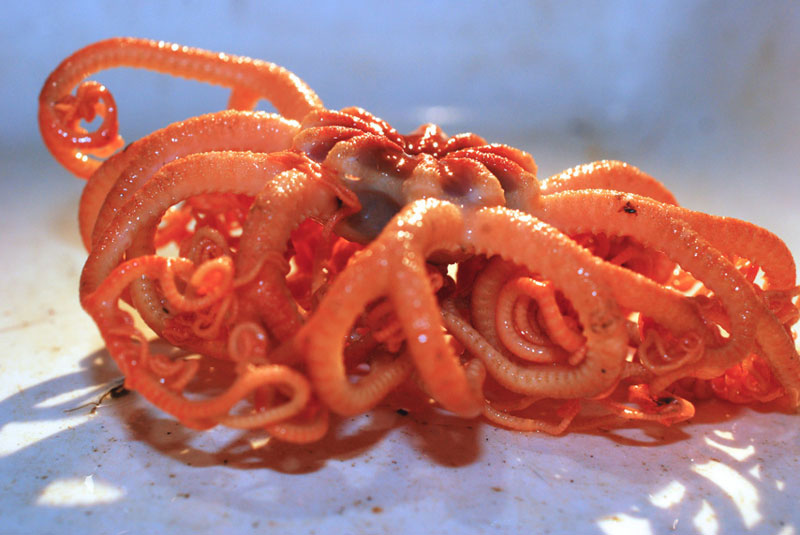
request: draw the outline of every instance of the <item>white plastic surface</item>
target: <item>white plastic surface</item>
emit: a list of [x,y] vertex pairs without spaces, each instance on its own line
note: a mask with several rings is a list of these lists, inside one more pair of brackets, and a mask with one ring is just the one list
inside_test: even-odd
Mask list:
[[[61,38],[53,38],[58,16],[41,14],[28,34],[15,26],[9,37],[27,53],[27,60],[5,48],[6,90],[15,93],[2,104],[15,120],[3,125],[0,197],[0,533],[411,533],[694,533],[709,535],[746,532],[787,535],[799,532],[800,418],[720,405],[705,408],[689,425],[640,431],[576,433],[557,438],[504,431],[480,421],[464,422],[442,415],[401,415],[389,409],[336,423],[330,437],[315,445],[292,447],[271,442],[264,436],[217,429],[202,433],[186,430],[133,394],[105,401],[94,414],[79,405],[99,398],[119,376],[94,327],[77,303],[77,280],[85,257],[75,223],[81,182],[66,175],[35,139],[35,97],[47,73],[67,54],[97,38],[118,34],[142,35],[277,60],[302,75],[332,107],[360,103],[405,129],[430,117],[443,121],[450,133],[466,129],[531,151],[543,177],[569,166],[605,156],[628,160],[664,181],[688,207],[752,220],[783,237],[795,253],[800,253],[798,65],[798,11],[776,1],[767,12],[723,12],[706,24],[713,7],[672,9],[673,2],[655,3],[655,12],[628,15],[618,2],[585,14],[544,4],[502,17],[485,14],[485,23],[507,22],[494,33],[480,25],[480,11],[418,18],[405,14],[393,22],[357,10],[349,48],[346,13],[263,13],[246,1],[213,18],[189,13],[180,29],[171,29],[179,8],[167,8],[155,26],[88,2],[83,12],[96,15],[81,33],[68,23]],[[150,75],[132,73],[124,80],[142,80],[138,96],[108,82],[123,109],[134,109],[131,139],[162,125],[162,116],[185,104],[181,86]],[[451,66],[430,70],[429,91],[413,79],[416,70],[396,51],[379,54],[366,45],[380,43],[382,34],[394,46],[415,36],[411,51],[439,50],[407,60]],[[285,26],[298,26],[297,47],[337,54],[342,66],[311,68],[311,51],[292,55]],[[213,93],[197,107],[224,106],[224,95]],[[263,22],[265,35],[257,35],[251,17]],[[60,13],[61,21],[80,20],[76,13]],[[269,43],[268,29],[286,39]],[[404,91],[380,91],[405,82]],[[316,49],[300,41],[318,39]],[[19,22],[33,20],[18,11]],[[267,44],[281,53],[271,57]]]

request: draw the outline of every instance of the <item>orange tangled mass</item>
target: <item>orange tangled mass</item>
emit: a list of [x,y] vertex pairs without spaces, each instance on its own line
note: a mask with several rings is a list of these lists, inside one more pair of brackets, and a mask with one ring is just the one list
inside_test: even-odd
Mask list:
[[[370,410],[387,397],[433,404],[466,418],[483,417],[511,429],[560,433],[572,426],[641,420],[672,424],[693,417],[695,401],[714,395],[738,403],[779,401],[795,409],[800,403],[800,366],[791,328],[799,319],[795,263],[782,240],[751,223],[682,209],[664,185],[627,163],[604,161],[581,165],[539,182],[531,155],[468,133],[450,137],[430,123],[405,136],[362,108],[329,111],[306,84],[288,70],[266,62],[140,39],[110,39],[78,51],[62,63],[47,80],[40,96],[40,128],[46,145],[62,166],[88,180],[79,207],[80,232],[89,255],[80,280],[80,297],[125,377],[125,385],[190,427],[265,428],[273,437],[290,442],[318,441],[328,430],[329,414],[354,415]],[[103,84],[83,80],[99,70],[123,66],[144,68],[231,88],[229,109],[172,124],[122,148],[114,98]],[[229,373],[213,388],[201,387],[212,362]],[[279,114],[250,111],[262,98],[272,103]]]

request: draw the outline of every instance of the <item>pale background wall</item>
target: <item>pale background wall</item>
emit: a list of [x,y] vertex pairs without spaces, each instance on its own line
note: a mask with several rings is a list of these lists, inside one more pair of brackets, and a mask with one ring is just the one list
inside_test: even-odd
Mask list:
[[[450,131],[481,128],[497,138],[528,144],[567,134],[595,150],[636,156],[694,136],[717,142],[735,130],[741,132],[735,148],[787,144],[787,138],[800,139],[800,60],[800,4],[788,1],[746,2],[653,1],[649,2],[430,2],[373,2],[267,3],[245,0],[229,2],[41,2],[7,3],[0,41],[0,100],[4,113],[0,141],[5,148],[38,143],[34,120],[35,97],[46,74],[68,53],[90,42],[115,35],[143,36],[272,60],[293,70],[308,82],[331,108],[356,104],[369,108],[406,131],[427,118],[439,118]],[[180,118],[225,105],[222,93],[197,84],[175,82],[159,75],[123,72],[105,76],[121,107],[124,127],[135,136],[161,125],[165,118]],[[431,114],[431,107],[446,107]]]
[[[800,200],[796,160],[800,142],[800,2],[772,0],[761,2],[684,1],[394,2],[239,2],[33,2],[4,4],[5,20],[0,21],[0,107],[0,158],[28,153],[43,158],[35,122],[36,96],[46,75],[69,53],[91,42],[116,35],[142,36],[266,59],[284,65],[305,79],[331,108],[360,105],[389,120],[403,132],[431,119],[441,123],[449,133],[467,130],[531,151],[545,176],[581,162],[601,158],[625,159],[664,179],[685,204],[708,211],[753,218],[785,235],[800,223],[791,216],[776,219],[772,203],[751,206],[759,184],[774,197]],[[116,95],[124,134],[131,141],[171,121],[224,107],[227,93],[219,89],[148,73],[120,70],[99,76]]]
[[[46,153],[36,133],[36,96],[46,76],[67,54],[93,41],[117,35],[143,36],[272,60],[297,72],[333,107],[362,105],[406,131],[429,119],[440,120],[450,133],[465,129],[530,150],[544,175],[601,156],[628,160],[663,180],[685,205],[708,212],[744,217],[772,229],[800,254],[800,185],[797,161],[800,145],[800,2],[735,2],[656,1],[562,2],[392,2],[282,3],[104,2],[7,2],[0,4],[0,452],[0,533],[53,533],[69,528],[80,533],[241,532],[332,533],[413,533],[424,527],[431,533],[589,532],[594,533],[795,533],[799,531],[796,416],[749,412],[645,437],[641,448],[608,436],[574,434],[561,439],[504,432],[488,426],[407,425],[384,437],[381,426],[401,418],[392,411],[370,421],[366,444],[264,457],[223,432],[193,433],[149,409],[140,397],[128,396],[89,417],[88,411],[64,412],[99,396],[104,383],[120,376],[102,350],[103,342],[77,302],[78,276],[86,256],[77,234],[76,213],[82,182],[68,176]],[[130,141],[172,121],[224,107],[227,94],[221,90],[144,72],[120,71],[101,75],[119,102],[123,132]]]

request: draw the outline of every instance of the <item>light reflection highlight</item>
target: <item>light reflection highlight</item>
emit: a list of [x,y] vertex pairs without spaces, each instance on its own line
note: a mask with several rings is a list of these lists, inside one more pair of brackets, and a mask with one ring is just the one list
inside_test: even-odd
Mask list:
[[737,461],[742,462],[755,454],[755,447],[751,444],[744,448],[739,448],[718,443],[707,437],[705,439],[706,444],[724,452]]
[[55,436],[63,432],[65,428],[74,427],[84,423],[90,416],[76,413],[75,415],[56,420],[42,420],[23,422],[11,422],[0,427],[0,457],[12,455],[32,445]]
[[615,514],[602,517],[597,522],[598,527],[607,535],[625,535],[629,534],[644,535],[652,535],[653,531],[649,520],[644,518],[639,518],[623,513]]
[[685,495],[686,491],[686,487],[678,481],[672,481],[665,487],[656,493],[649,495],[649,501],[655,506],[664,509],[666,509],[681,502]]
[[123,489],[101,480],[96,480],[92,474],[83,478],[77,477],[55,480],[45,487],[37,499],[36,504],[42,506],[74,507],[113,503],[124,497],[126,493]]
[[702,499],[702,504],[700,509],[697,514],[693,517],[692,523],[701,535],[719,535],[719,523],[717,519],[715,511],[708,501]]
[[748,469],[748,474],[749,474],[753,477],[758,480],[761,480],[760,464],[755,464],[749,471]]
[[703,464],[697,464],[692,467],[693,471],[717,485],[731,500],[741,516],[746,528],[753,528],[763,517],[758,509],[760,498],[757,490],[753,484],[732,468],[722,463],[713,460]]
[[421,123],[432,123],[445,126],[459,123],[463,121],[465,116],[465,112],[463,108],[452,106],[443,106],[433,106],[421,107],[415,110],[413,114],[415,119]]

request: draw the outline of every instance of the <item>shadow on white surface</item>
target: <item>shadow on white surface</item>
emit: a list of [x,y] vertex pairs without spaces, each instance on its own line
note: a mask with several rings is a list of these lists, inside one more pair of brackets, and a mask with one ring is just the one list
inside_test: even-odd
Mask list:
[[218,428],[201,434],[184,428],[134,394],[107,401],[92,416],[89,409],[63,412],[99,397],[118,376],[93,326],[77,304],[76,282],[84,257],[70,211],[76,205],[80,183],[66,179],[50,161],[40,156],[15,160],[1,188],[15,199],[0,215],[7,232],[0,236],[2,249],[17,252],[0,259],[6,274],[0,340],[7,354],[0,362],[0,472],[4,477],[0,532],[52,533],[64,525],[93,534],[114,525],[115,533],[208,530],[229,534],[264,527],[296,532],[479,533],[553,532],[640,533],[686,532],[707,535],[744,532],[788,535],[800,529],[800,513],[796,508],[798,469],[796,416],[727,407],[702,411],[691,425],[593,434],[574,433],[558,438],[509,432],[478,422],[466,422],[436,414],[398,414],[390,406],[359,418],[339,420],[330,436],[318,444],[296,447]]
[[512,533],[531,529],[536,532],[661,533],[673,531],[706,535],[745,532],[790,534],[799,527],[793,500],[798,460],[793,451],[799,436],[790,416],[752,411],[719,403],[701,408],[700,417],[689,425],[673,428],[654,427],[552,437],[519,434],[433,412],[402,414],[387,406],[355,419],[338,419],[324,441],[302,447],[282,444],[255,433],[244,434],[220,429],[203,432],[190,431],[149,406],[135,393],[105,400],[96,410],[78,406],[97,399],[119,375],[103,350],[83,358],[79,370],[30,385],[0,402],[0,472],[8,476],[3,503],[4,533],[24,528],[26,532],[43,533],[67,522],[72,528],[94,533],[99,526],[136,527],[137,531],[160,532],[166,525],[186,529],[212,528],[219,533],[237,532],[248,526],[281,528],[307,533],[324,531],[414,533],[424,524],[427,533]]
[[[192,12],[180,3],[136,9],[126,4],[15,3],[8,8],[9,31],[0,35],[4,79],[0,100],[9,104],[0,133],[2,170],[0,224],[0,259],[2,308],[0,335],[0,473],[3,477],[0,533],[55,533],[60,532],[117,533],[285,531],[295,533],[694,533],[712,535],[744,532],[787,535],[800,531],[797,416],[718,406],[687,426],[552,437],[521,434],[434,414],[402,416],[389,407],[357,419],[338,420],[330,436],[318,444],[296,447],[217,428],[203,434],[187,430],[133,394],[110,400],[96,410],[64,411],[98,398],[118,375],[77,301],[77,280],[84,257],[74,220],[80,183],[67,178],[42,150],[36,129],[35,98],[45,77],[67,54],[97,39],[120,35],[152,37],[275,61],[301,74],[331,107],[363,105],[407,132],[426,120],[440,120],[450,133],[467,130],[532,151],[545,175],[598,157],[626,158],[663,181],[691,208],[750,219],[775,231],[800,252],[800,189],[796,162],[800,129],[798,5],[780,1],[723,10],[723,3],[654,2],[634,12],[626,2],[611,2],[580,10],[572,3],[541,2],[523,9],[470,11],[447,1],[421,15],[391,6],[345,10],[297,5],[280,10],[245,1]],[[143,72],[104,73],[121,106],[125,135],[132,140],[168,122],[224,106],[224,91]]]

